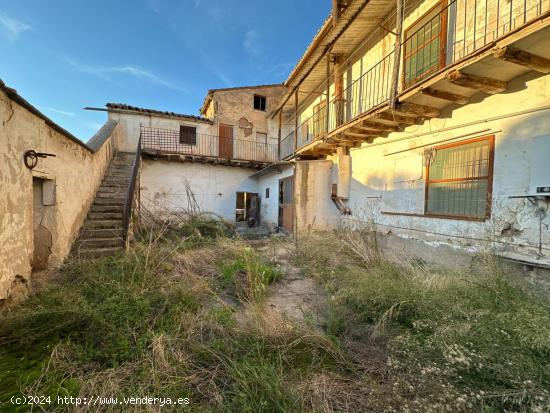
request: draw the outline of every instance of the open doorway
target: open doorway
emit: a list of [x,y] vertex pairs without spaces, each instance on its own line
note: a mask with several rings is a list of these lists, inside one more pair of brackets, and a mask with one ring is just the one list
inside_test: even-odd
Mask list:
[[246,222],[249,227],[254,227],[259,225],[259,210],[260,206],[258,193],[242,192],[236,192],[236,222]]
[[294,213],[294,176],[279,180],[279,208],[278,225],[286,231],[290,233],[293,233]]
[[50,255],[51,255],[53,243],[53,236],[51,231],[48,227],[52,226],[52,206],[55,205],[55,181],[33,177],[33,250],[32,267],[33,271],[39,271],[47,268]]

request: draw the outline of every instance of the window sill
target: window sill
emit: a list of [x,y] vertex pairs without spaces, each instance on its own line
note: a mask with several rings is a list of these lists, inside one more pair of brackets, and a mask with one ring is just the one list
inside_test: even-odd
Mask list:
[[400,216],[418,217],[425,218],[447,219],[454,220],[471,221],[478,222],[482,222],[486,221],[489,217],[482,217],[484,218],[474,217],[457,216],[447,215],[425,214],[411,213],[401,212],[385,211],[381,211],[381,214],[385,215]]

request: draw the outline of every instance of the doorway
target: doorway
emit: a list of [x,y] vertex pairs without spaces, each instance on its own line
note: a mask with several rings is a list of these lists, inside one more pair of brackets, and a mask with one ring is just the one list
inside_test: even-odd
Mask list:
[[55,187],[55,181],[38,178],[34,177],[32,182],[33,184],[33,248],[32,267],[33,271],[38,271],[46,269],[48,265],[49,258],[52,252],[53,238],[52,232],[48,228],[48,224],[51,213],[51,207],[54,203],[53,199]]
[[278,225],[286,231],[290,233],[293,233],[294,213],[294,176],[279,180],[279,210]]
[[259,212],[260,206],[259,197],[258,193],[240,192],[236,192],[236,222],[246,222],[249,227],[254,227],[259,225]]
[[219,134],[218,153],[220,158],[227,159],[233,159],[233,126],[220,123],[219,128]]

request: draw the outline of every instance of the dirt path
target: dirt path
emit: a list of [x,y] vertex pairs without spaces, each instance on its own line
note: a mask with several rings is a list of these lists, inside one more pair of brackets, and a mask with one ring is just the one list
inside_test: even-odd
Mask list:
[[327,299],[325,294],[313,280],[302,275],[301,270],[292,263],[293,246],[291,241],[283,240],[256,242],[252,246],[269,259],[279,264],[282,274],[282,279],[270,286],[266,305],[284,317],[300,322],[304,322],[322,330],[326,322],[327,306]]

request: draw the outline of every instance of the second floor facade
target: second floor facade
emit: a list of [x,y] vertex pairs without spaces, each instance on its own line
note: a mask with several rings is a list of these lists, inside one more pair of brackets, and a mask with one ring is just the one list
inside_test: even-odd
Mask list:
[[487,95],[507,92],[507,82],[529,71],[550,73],[550,30],[548,21],[550,2],[525,0],[430,0],[407,3],[382,0],[373,1],[353,0],[337,6],[318,33],[286,82],[287,90],[278,108],[271,113],[272,122],[279,124],[281,138],[280,149],[281,158],[302,157],[322,157],[334,153],[339,146],[356,147],[431,118],[438,117],[442,109],[452,105],[465,105],[478,92]]

